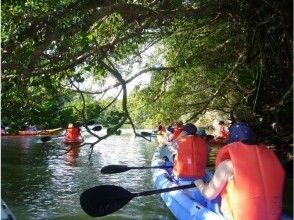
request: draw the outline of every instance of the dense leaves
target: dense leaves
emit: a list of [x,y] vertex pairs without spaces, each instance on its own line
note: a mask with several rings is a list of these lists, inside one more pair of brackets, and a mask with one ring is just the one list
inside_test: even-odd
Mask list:
[[[187,121],[195,121],[208,110],[217,110],[233,120],[249,121],[262,131],[261,135],[265,137],[283,137],[283,143],[291,143],[292,131],[292,94],[293,89],[292,80],[292,1],[221,1],[215,2],[207,0],[201,1],[95,1],[91,0],[75,1],[31,1],[6,1],[2,3],[2,122],[18,124],[27,122],[38,125],[51,126],[63,125],[72,120],[84,121],[94,119],[108,127],[109,134],[119,133],[119,128],[125,123],[130,123],[133,127],[141,125],[150,125],[159,120],[166,121],[181,117]],[[151,79],[149,85],[138,85],[130,95],[125,85],[144,72],[150,74]],[[106,98],[102,95],[113,87],[122,89],[120,98]],[[153,48],[146,59],[146,48]]]

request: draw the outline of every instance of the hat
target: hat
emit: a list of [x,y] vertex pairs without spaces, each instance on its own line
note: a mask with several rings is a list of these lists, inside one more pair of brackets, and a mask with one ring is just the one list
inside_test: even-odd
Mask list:
[[234,123],[229,129],[229,136],[228,143],[236,142],[241,141],[248,143],[252,143],[255,139],[255,135],[253,131],[247,123],[237,122],[239,123]]
[[197,128],[194,124],[190,123],[188,123],[184,125],[183,130],[184,131],[189,135],[193,135],[196,134],[197,130]]

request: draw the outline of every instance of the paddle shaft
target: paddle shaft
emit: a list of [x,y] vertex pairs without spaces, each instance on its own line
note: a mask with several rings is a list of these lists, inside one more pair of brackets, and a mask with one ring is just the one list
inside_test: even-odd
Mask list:
[[154,190],[146,191],[135,193],[133,193],[133,196],[136,197],[143,196],[147,196],[155,194],[158,194],[166,192],[174,191],[184,189],[192,188],[196,187],[194,183],[192,183],[188,185],[184,185],[173,187],[167,188]]
[[173,168],[173,166],[151,166],[149,167],[127,167],[130,169],[148,169],[159,168],[164,169],[169,168]]

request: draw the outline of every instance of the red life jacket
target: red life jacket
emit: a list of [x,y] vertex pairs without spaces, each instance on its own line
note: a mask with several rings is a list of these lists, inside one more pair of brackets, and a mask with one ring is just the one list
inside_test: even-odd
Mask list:
[[174,131],[171,136],[170,140],[172,141],[176,139],[182,131],[183,130],[183,126],[178,127],[174,128]]
[[205,169],[207,162],[207,150],[205,141],[201,138],[197,136],[191,135],[188,136],[181,139],[177,141],[178,149],[177,154],[175,158],[174,166],[173,170],[174,174],[178,177],[185,178],[201,178],[205,176]]
[[80,133],[80,129],[78,128],[68,128],[66,134],[66,138],[69,140],[77,140],[79,137]]
[[276,220],[280,219],[282,204],[282,196],[285,173],[279,161],[273,152],[262,145],[251,145],[249,146],[240,142],[234,142],[222,148],[218,153],[216,160],[216,166],[221,162],[227,159],[232,161],[234,169],[234,176],[232,180],[229,180],[221,195],[222,197],[221,208],[227,218],[241,220],[245,219],[256,220],[260,220],[264,219],[269,220]]

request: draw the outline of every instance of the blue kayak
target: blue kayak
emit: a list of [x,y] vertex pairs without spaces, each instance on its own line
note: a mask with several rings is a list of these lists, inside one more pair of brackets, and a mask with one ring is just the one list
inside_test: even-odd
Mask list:
[[10,209],[5,202],[1,199],[1,220],[16,220],[16,219],[14,215]]
[[[218,207],[215,202],[206,200],[195,187],[189,189],[173,191],[164,193],[161,194],[161,198],[169,209],[178,220],[225,220],[224,216],[220,212]],[[153,169],[152,171],[154,184],[157,189],[169,188],[181,185],[187,185],[192,183],[192,180],[189,181],[177,180],[173,177],[171,168],[167,169]],[[162,146],[157,148],[152,160],[152,166],[168,166],[172,165],[173,158],[171,152],[167,146]],[[213,175],[213,171],[206,168],[206,175],[204,179],[205,182],[209,182]],[[283,214],[281,217],[282,220],[289,220],[293,218],[291,218]]]

